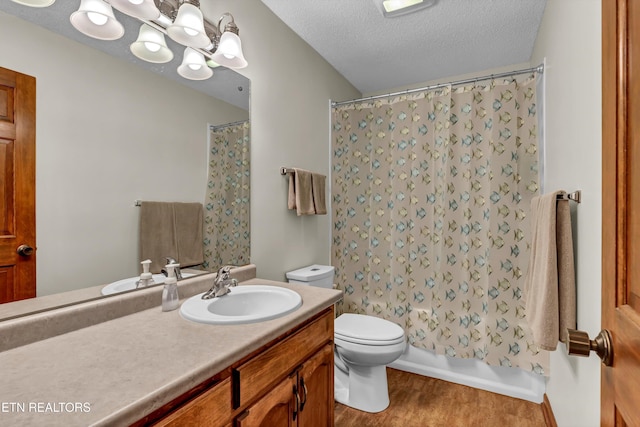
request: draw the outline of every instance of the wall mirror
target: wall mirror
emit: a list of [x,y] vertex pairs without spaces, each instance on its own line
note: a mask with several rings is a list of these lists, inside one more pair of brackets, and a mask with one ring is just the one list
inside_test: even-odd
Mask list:
[[[59,1],[47,8],[29,8],[7,0],[0,4],[0,66],[36,77],[36,182],[37,294],[52,301],[47,308],[103,297],[95,292],[105,284],[139,275],[138,242],[139,207],[135,206],[136,200],[195,202],[207,203],[210,158],[208,144],[214,137],[212,127],[239,122],[249,122],[250,81],[237,72],[221,67],[214,69],[214,75],[206,81],[186,81],[175,72],[181,61],[184,48],[167,39],[175,58],[167,64],[150,64],[133,57],[128,47],[138,36],[139,22],[116,11],[117,18],[126,28],[121,40],[109,42],[92,39],[77,32],[69,23],[69,18],[80,2]],[[23,314],[19,302],[0,304],[0,320]],[[248,222],[241,221],[242,229],[230,231],[248,235]],[[218,15],[207,19],[217,23]]]

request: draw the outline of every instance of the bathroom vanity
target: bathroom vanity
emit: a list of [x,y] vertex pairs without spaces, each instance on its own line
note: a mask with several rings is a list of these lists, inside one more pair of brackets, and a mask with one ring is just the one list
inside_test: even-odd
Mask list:
[[[162,312],[159,306],[161,289],[141,291],[158,302],[152,307],[5,350],[0,355],[0,371],[4,383],[0,390],[0,425],[136,425],[178,426],[185,425],[239,426],[243,427],[281,425],[298,426],[333,426],[333,304],[341,298],[342,292],[253,278],[241,281],[240,285],[265,284],[293,289],[301,295],[303,303],[298,310],[279,318],[257,323],[234,325],[211,325],[195,323],[182,318],[178,311]],[[202,292],[211,284],[212,277],[200,276],[180,285],[181,296],[186,297]],[[129,295],[109,297],[110,310],[117,311]],[[59,309],[67,312],[80,307]],[[55,319],[55,313],[51,312],[47,316]]]
[[275,340],[215,377],[214,384],[201,391],[197,387],[191,392],[197,396],[173,409],[173,404],[167,405],[135,425],[147,425],[149,419],[168,414],[155,424],[159,426],[205,425],[220,426],[232,425],[234,419],[239,427],[265,426],[333,426],[333,320],[334,314],[330,307],[288,336]]

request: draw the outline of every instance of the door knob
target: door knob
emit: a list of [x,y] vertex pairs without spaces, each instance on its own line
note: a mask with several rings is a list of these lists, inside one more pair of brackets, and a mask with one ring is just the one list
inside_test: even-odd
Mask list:
[[32,255],[34,251],[34,249],[30,246],[25,244],[21,244],[17,249],[17,253],[21,256],[28,257]]
[[590,340],[587,332],[571,329],[567,329],[567,338],[566,342],[569,355],[588,357],[591,351],[595,351],[600,358],[605,366],[611,366],[613,361],[613,351],[611,333],[606,329],[601,330],[594,340]]

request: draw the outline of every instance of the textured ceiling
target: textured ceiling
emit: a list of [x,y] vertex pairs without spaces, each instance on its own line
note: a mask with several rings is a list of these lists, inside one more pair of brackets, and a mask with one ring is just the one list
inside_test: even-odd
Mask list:
[[[287,25],[311,46],[362,93],[384,91],[437,79],[521,63],[529,61],[547,0],[437,0],[433,6],[415,13],[393,18],[383,18],[374,0],[260,0]],[[117,41],[107,42],[96,40],[79,33],[69,24],[69,15],[78,8],[80,0],[57,0],[52,7],[38,9],[21,6],[8,0],[0,0],[0,10],[37,24],[75,40],[131,62],[237,106],[248,109],[249,81],[238,73],[223,68],[215,70],[213,77],[203,82],[188,81],[180,77],[175,71],[181,61],[183,48],[167,38],[167,43],[174,53],[174,60],[167,64],[152,64],[139,60],[130,53],[129,46],[137,36],[139,25],[134,19],[115,11],[117,17],[126,29],[124,37]],[[218,22],[215,16],[209,20]],[[246,88],[242,93],[238,87]]]
[[[137,20],[114,10],[115,15],[125,28],[125,34],[121,39],[114,41],[100,41],[84,35],[71,26],[69,16],[80,6],[80,0],[58,0],[52,6],[44,8],[34,8],[23,6],[8,0],[0,0],[0,10],[36,24],[74,40],[95,48],[111,55],[136,64],[148,70],[162,75],[194,89],[249,111],[249,100],[250,84],[248,79],[238,73],[223,67],[216,68],[212,77],[203,81],[190,81],[179,76],[176,71],[182,60],[184,47],[172,41],[169,37],[165,37],[167,44],[174,54],[174,58],[171,62],[164,64],[152,64],[137,58],[129,51],[129,45],[135,41],[138,35],[140,24]],[[217,18],[207,18],[212,22],[217,22]]]
[[392,18],[383,18],[374,0],[262,0],[278,17],[311,46],[362,93],[382,91],[451,76],[476,72],[529,61],[547,0],[439,0],[432,6],[414,13]]

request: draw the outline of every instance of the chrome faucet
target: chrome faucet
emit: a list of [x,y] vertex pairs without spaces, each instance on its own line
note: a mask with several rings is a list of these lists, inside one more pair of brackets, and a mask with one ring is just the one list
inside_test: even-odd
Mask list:
[[214,279],[214,283],[211,289],[203,294],[201,298],[204,299],[211,299],[215,297],[219,297],[225,295],[230,292],[229,288],[237,285],[237,280],[230,277],[231,266],[223,266],[218,270],[216,278]]
[[[177,280],[182,280],[182,275],[180,269],[180,267],[176,267],[174,270],[175,274]],[[178,264],[177,262],[174,258],[170,257],[166,257],[167,264]],[[161,273],[165,275],[166,278],[168,275],[168,273],[164,267],[161,271]]]

